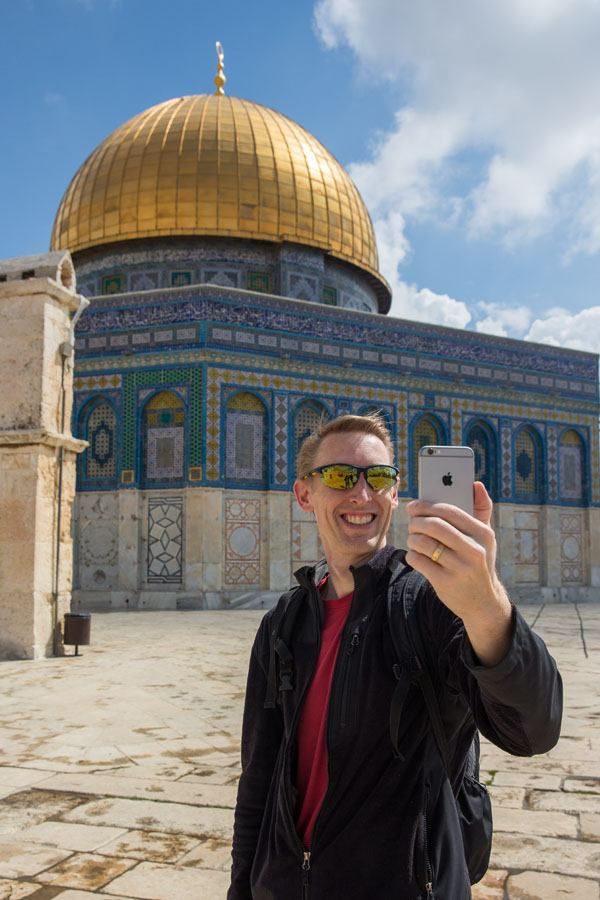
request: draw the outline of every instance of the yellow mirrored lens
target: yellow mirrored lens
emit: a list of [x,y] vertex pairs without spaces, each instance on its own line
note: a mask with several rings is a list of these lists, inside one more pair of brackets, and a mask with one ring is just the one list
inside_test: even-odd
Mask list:
[[367,482],[373,490],[386,490],[392,487],[396,481],[396,474],[394,469],[386,466],[379,467],[371,467],[367,473]]
[[354,467],[341,465],[337,466],[332,466],[322,470],[322,477],[325,484],[329,487],[339,490],[345,490],[354,486],[358,482],[359,473]]

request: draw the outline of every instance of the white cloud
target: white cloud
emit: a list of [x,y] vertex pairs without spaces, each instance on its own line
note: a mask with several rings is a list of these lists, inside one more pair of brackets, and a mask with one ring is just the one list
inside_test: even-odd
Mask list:
[[403,216],[398,213],[390,213],[387,217],[375,221],[374,225],[379,253],[379,269],[389,283],[392,290],[392,303],[390,314],[395,317],[428,322],[453,327],[462,328],[471,320],[471,314],[465,304],[446,295],[437,294],[426,288],[420,289],[401,280],[399,274],[399,266],[406,258],[410,252],[410,245],[405,234],[405,221]]
[[[445,219],[449,202],[462,211],[464,225],[473,236],[491,235],[509,242],[527,239],[554,228],[558,222],[568,223],[571,252],[596,252],[600,247],[600,112],[597,100],[600,80],[600,4],[595,0],[504,0],[500,3],[483,3],[479,0],[418,0],[320,0],[315,9],[316,27],[327,47],[348,44],[370,76],[401,80],[411,99],[398,113],[393,129],[378,140],[371,160],[352,166],[352,173],[376,219],[395,209],[406,217],[427,212]],[[467,176],[452,194],[447,184],[449,164],[460,155]],[[477,154],[477,164],[468,165],[470,154]]]
[[536,319],[525,336],[527,340],[580,350],[584,350],[597,353],[600,348],[600,306],[594,306],[577,313],[572,313],[564,309],[556,309],[551,311],[543,318]]
[[493,334],[499,336],[522,337],[530,324],[533,317],[530,309],[526,306],[510,307],[495,303],[479,302],[476,308],[485,314],[475,325],[475,330],[481,333]]

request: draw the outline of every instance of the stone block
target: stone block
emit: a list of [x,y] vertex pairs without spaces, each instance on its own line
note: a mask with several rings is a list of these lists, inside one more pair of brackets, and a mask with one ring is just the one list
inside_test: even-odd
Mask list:
[[31,897],[35,893],[39,891],[40,887],[38,883],[12,880],[0,878],[0,900],[23,900],[23,898]]
[[[166,863],[175,863],[190,852],[198,843],[198,838],[180,834],[174,834],[136,830],[125,832],[119,837],[105,844],[97,852],[103,855],[130,858],[149,862]],[[85,826],[75,826],[80,828]]]
[[72,855],[70,850],[61,850],[19,840],[14,840],[10,842],[0,840],[0,878],[13,878],[32,877]]
[[595,814],[584,813],[580,815],[580,827],[581,837],[583,840],[600,842],[600,815]]
[[508,878],[507,885],[508,896],[513,900],[570,900],[598,900],[599,896],[598,882],[583,878],[528,871],[513,875]]
[[105,886],[132,867],[136,865],[136,860],[110,858],[93,854],[76,853],[60,863],[37,875],[38,881],[50,885],[59,885],[93,892],[100,888]]
[[225,897],[229,884],[229,873],[208,869],[161,865],[147,862],[139,864],[136,868],[113,881],[110,886],[110,893],[124,894],[142,900],[180,900],[214,900]]
[[124,829],[50,821],[46,821],[22,830],[18,836],[24,840],[32,843],[48,845],[62,849],[83,852],[89,852],[94,851],[125,833]]
[[574,814],[579,813],[600,813],[600,796],[595,794],[557,792],[546,792],[534,790],[530,793],[529,800],[530,808],[538,810],[551,810],[565,812]]
[[520,809],[515,809],[498,803],[494,805],[494,832],[504,832],[555,837],[576,837],[578,829],[578,820],[576,816],[558,812],[549,812]]
[[579,877],[583,871],[587,877],[599,879],[600,875],[600,856],[594,843],[584,843],[572,840],[523,834],[512,834],[497,831],[494,836],[492,855],[492,867],[497,868],[506,868],[512,870],[527,870]]

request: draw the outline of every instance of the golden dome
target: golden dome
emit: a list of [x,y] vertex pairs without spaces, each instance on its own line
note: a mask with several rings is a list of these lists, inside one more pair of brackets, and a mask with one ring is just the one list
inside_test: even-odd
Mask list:
[[358,190],[345,170],[320,142],[296,123],[272,109],[239,98],[213,95],[199,95],[169,100],[140,113],[110,134],[80,167],[66,191],[58,209],[51,238],[51,249],[76,251],[125,240],[171,236],[209,235],[292,242],[316,247],[371,274],[382,306],[389,309],[389,287],[378,271],[378,258],[372,223]]

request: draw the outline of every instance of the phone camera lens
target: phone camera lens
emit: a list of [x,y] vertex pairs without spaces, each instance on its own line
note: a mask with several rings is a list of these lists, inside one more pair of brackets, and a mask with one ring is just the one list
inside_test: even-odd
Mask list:
[[433,455],[434,451],[433,448],[429,447],[427,453],[428,451],[428,455]]

